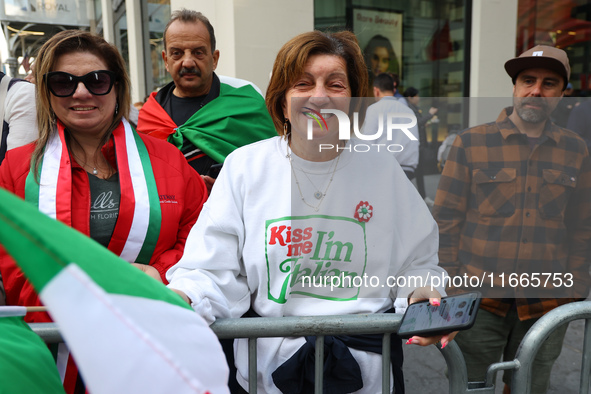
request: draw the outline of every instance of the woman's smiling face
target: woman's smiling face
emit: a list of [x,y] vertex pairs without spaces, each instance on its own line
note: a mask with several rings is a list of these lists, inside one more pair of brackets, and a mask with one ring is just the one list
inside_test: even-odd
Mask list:
[[292,129],[292,143],[297,143],[303,139],[307,139],[308,120],[312,120],[314,139],[338,138],[339,125],[337,117],[332,114],[321,114],[327,125],[318,116],[322,109],[337,109],[347,113],[348,111],[351,94],[345,60],[339,56],[320,54],[311,56],[306,63],[303,74],[298,78],[287,92],[284,107],[284,116],[291,121]]
[[[113,120],[117,99],[117,87],[116,83],[108,94],[99,96],[91,94],[81,81],[72,96],[66,97],[57,97],[50,93],[50,100],[51,106],[57,117],[69,131],[75,134],[93,134],[100,138],[107,131]],[[83,76],[92,71],[107,70],[107,64],[100,58],[89,52],[72,52],[61,55],[56,61],[52,71],[59,71],[69,73],[76,76]]]

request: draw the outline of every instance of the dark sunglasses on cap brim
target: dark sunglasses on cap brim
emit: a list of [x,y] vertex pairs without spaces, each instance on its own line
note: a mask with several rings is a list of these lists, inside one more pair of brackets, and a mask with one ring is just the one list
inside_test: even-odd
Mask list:
[[100,70],[91,72],[82,76],[77,76],[64,72],[50,72],[44,75],[45,80],[49,90],[55,97],[68,97],[74,94],[80,82],[82,82],[88,91],[94,95],[107,95],[111,90],[116,78],[113,72],[106,70]]

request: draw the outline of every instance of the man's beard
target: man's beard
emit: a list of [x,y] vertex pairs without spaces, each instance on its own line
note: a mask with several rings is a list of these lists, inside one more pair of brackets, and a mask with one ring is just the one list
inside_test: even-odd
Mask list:
[[[546,121],[549,117],[550,113],[548,103],[546,99],[538,97],[529,97],[527,98],[514,98],[514,107],[517,114],[524,122],[531,123],[541,123]],[[539,107],[539,109],[525,107],[526,104],[530,104]]]

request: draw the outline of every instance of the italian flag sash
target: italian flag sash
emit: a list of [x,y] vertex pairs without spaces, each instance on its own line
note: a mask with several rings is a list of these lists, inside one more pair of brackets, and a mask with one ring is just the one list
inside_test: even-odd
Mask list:
[[[161,223],[161,212],[157,188],[148,152],[142,140],[125,119],[119,125],[111,134],[114,141],[121,193],[119,213],[117,221],[108,249],[128,262],[149,264],[159,236]],[[63,124],[58,121],[57,130],[50,138],[44,152],[38,175],[39,183],[35,180],[32,167],[27,177],[25,189],[25,200],[33,204],[43,213],[72,227],[72,175],[71,160],[66,143]]]

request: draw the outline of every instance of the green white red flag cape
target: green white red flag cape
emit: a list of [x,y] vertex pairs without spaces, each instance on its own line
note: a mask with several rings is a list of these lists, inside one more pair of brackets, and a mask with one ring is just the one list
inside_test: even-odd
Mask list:
[[119,258],[96,242],[62,223],[40,213],[38,209],[6,191],[0,189],[0,242],[14,259],[32,284],[54,320],[74,357],[88,389],[92,394],[131,393],[227,393],[228,368],[219,342],[207,325],[180,297],[160,283]]
[[51,394],[58,393],[63,394],[64,390],[56,366],[49,349],[39,336],[33,332],[22,318],[26,313],[26,308],[17,306],[0,306],[0,393],[7,394],[38,393]]
[[137,128],[140,132],[148,134],[161,139],[166,139],[181,150],[184,137],[208,156],[217,162],[222,163],[227,155],[239,147],[272,137],[277,135],[273,123],[260,93],[250,84],[239,84],[235,81],[244,81],[220,76],[220,95],[198,111],[183,125],[176,125],[159,103],[155,100],[156,92],[152,93],[142,109]]

